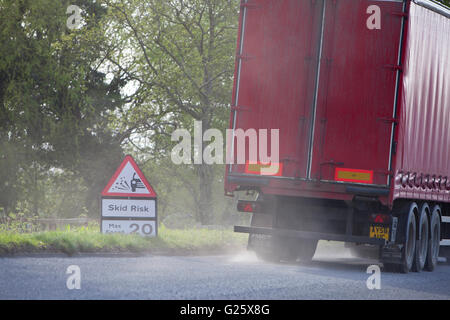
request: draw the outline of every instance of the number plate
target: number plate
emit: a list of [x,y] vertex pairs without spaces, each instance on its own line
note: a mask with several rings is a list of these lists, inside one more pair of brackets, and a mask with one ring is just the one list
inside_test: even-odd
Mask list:
[[372,225],[371,227],[370,225],[370,238],[373,238],[384,239],[388,241],[389,241],[389,231],[390,231],[389,227],[385,227],[376,225]]

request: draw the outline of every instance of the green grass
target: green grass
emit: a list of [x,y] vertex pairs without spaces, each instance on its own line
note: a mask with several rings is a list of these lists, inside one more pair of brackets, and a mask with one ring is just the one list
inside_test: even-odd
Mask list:
[[171,229],[161,226],[158,230],[158,237],[148,238],[137,235],[109,234],[101,234],[98,230],[86,229],[71,230],[69,228],[63,231],[50,231],[34,233],[16,233],[8,231],[0,231],[0,255],[8,255],[20,253],[60,252],[72,255],[78,253],[91,253],[98,252],[102,253],[113,252],[180,254],[194,254],[218,252],[226,250],[245,248],[247,237],[242,234],[237,234],[230,230],[220,230],[198,229],[179,230]]

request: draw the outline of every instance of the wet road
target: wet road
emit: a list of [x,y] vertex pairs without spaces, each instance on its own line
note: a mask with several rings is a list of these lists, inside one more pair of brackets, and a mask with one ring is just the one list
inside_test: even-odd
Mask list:
[[[319,248],[313,261],[309,264],[273,264],[261,262],[252,253],[242,252],[231,255],[209,256],[161,256],[117,257],[84,256],[72,257],[56,256],[0,258],[0,299],[248,299],[434,299],[450,299],[450,265],[441,264],[433,273],[426,272],[402,274],[380,272],[380,289],[369,290],[366,283],[368,278],[367,267],[378,262],[354,258],[340,248],[335,250],[326,245],[326,249]],[[66,274],[67,268],[72,265],[78,266],[80,273],[80,289],[69,289],[66,283],[71,274]]]

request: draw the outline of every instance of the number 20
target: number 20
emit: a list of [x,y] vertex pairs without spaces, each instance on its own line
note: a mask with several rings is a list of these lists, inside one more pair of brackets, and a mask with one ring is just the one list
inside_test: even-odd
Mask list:
[[148,235],[152,234],[153,230],[153,228],[151,224],[143,224],[141,228],[140,229],[139,225],[135,223],[130,225],[130,228],[135,228],[130,232],[132,233],[136,233],[141,229],[141,232],[146,235]]

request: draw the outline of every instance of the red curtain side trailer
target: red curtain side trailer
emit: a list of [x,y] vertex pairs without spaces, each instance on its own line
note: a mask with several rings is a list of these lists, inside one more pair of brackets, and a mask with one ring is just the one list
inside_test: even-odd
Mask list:
[[[450,8],[430,0],[242,0],[230,125],[234,135],[227,152],[232,162],[227,164],[225,176],[225,192],[230,195],[237,191],[256,191],[257,197],[251,201],[239,201],[238,210],[253,214],[250,227],[236,226],[234,231],[249,233],[249,247],[264,259],[312,259],[318,240],[331,240],[379,247],[381,261],[388,267],[403,272],[435,269],[440,249],[443,253],[450,244],[450,92]],[[278,133],[267,140],[267,149],[279,154],[277,161],[269,163],[261,149],[252,157],[255,131],[261,147],[261,133],[265,131]],[[236,155],[244,152],[246,161],[239,161]]]

